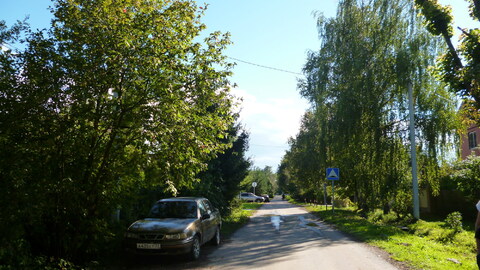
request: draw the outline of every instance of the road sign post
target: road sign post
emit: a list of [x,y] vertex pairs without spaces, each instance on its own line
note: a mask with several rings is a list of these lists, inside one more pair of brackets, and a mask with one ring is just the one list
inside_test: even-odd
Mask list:
[[327,168],[326,172],[326,176],[327,180],[332,180],[332,213],[334,213],[334,182],[339,180],[340,178],[340,173],[339,168]]
[[327,196],[327,191],[326,189],[327,185],[325,182],[323,185],[323,189],[324,193],[323,191],[324,197],[324,203],[326,210],[328,209],[327,206],[327,198],[326,200]]
[[334,213],[334,182],[336,181],[332,181],[332,213]]
[[257,186],[257,182],[252,182],[253,192],[254,195],[256,195],[255,192],[255,187]]

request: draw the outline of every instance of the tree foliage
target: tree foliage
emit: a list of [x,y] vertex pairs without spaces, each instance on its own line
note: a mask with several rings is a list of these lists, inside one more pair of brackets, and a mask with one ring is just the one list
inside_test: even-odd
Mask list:
[[240,184],[243,191],[253,192],[252,182],[256,182],[258,184],[255,188],[255,195],[264,194],[273,195],[276,190],[277,186],[276,179],[276,175],[272,171],[271,166],[267,166],[262,169],[257,167],[250,169],[247,176],[243,180]]
[[[460,29],[462,33],[459,47],[455,48],[452,43],[453,29],[452,25],[453,19],[450,6],[443,6],[439,4],[437,0],[415,0],[416,5],[421,11],[424,17],[427,28],[432,34],[442,36],[448,46],[448,50],[439,58],[436,70],[440,78],[451,86],[452,91],[464,97],[474,98],[475,103],[467,103],[472,106],[477,110],[480,109],[480,87],[479,83],[480,65],[480,31],[477,29]],[[470,13],[469,14],[473,20],[480,21],[480,1],[476,0],[469,0]]]
[[[175,196],[178,188],[192,185],[198,173],[207,167],[206,163],[230,146],[231,140],[225,140],[236,116],[232,111],[233,100],[229,92],[228,78],[232,65],[226,62],[222,52],[229,43],[229,36],[214,32],[200,44],[198,37],[205,27],[200,21],[203,11],[192,1],[157,0],[153,1],[121,0],[57,0],[54,5],[52,27],[44,32],[26,32],[26,49],[18,52],[2,51],[0,61],[0,144],[0,176],[2,205],[13,205],[0,209],[1,227],[4,233],[12,229],[11,223],[22,227],[11,234],[2,234],[2,243],[13,243],[16,238],[25,239],[33,251],[42,254],[79,260],[96,253],[102,242],[109,239],[108,223],[113,210],[141,188],[158,187]],[[0,23],[0,44],[12,42],[21,26],[8,30]]]
[[286,152],[280,166],[281,170],[278,171],[279,178],[284,179],[280,183],[283,193],[293,193],[300,197],[311,199],[318,198],[320,192],[322,192],[321,187],[323,180],[320,176],[322,168],[318,165],[326,160],[327,151],[321,151],[326,149],[324,138],[320,135],[322,134],[321,123],[318,121],[313,112],[309,111],[303,116],[300,129],[295,139],[290,139],[290,150]]
[[453,167],[453,171],[450,177],[456,185],[457,189],[461,191],[466,197],[472,200],[477,200],[480,195],[480,157],[474,156],[473,155],[468,157],[464,160],[456,162]]
[[338,191],[342,196],[351,198],[364,210],[380,207],[391,207],[397,205],[399,209],[409,209],[401,206],[409,203],[411,196],[405,196],[411,188],[409,163],[407,122],[408,112],[407,85],[412,84],[416,104],[415,129],[421,155],[419,167],[421,184],[437,188],[435,175],[442,157],[452,140],[451,134],[456,126],[454,102],[445,102],[450,96],[428,71],[427,67],[433,64],[440,42],[421,29],[410,1],[396,1],[376,0],[366,1],[340,0],[336,17],[327,19],[320,15],[318,22],[319,36],[322,43],[319,51],[310,53],[304,68],[305,79],[299,82],[300,93],[312,103],[312,111],[305,114],[300,133],[291,142],[291,149],[286,155],[287,169],[293,182],[297,183],[297,192],[312,194],[318,198],[324,180],[326,167],[338,167],[342,170]]
[[248,133],[238,125],[230,127],[229,134],[224,140],[230,142],[232,146],[216,157],[208,162],[208,169],[199,174],[200,181],[194,183],[192,188],[185,188],[179,191],[179,195],[186,196],[200,196],[208,198],[216,207],[220,209],[222,215],[226,215],[230,214],[231,207],[234,201],[238,196],[241,189],[240,184],[248,175],[251,164],[250,160],[245,156],[248,149]]

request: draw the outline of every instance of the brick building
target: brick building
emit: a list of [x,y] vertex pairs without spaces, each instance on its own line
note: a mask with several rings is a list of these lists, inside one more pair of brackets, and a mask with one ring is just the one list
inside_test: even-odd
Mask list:
[[476,155],[480,155],[480,150],[479,145],[480,141],[480,128],[476,125],[471,125],[467,130],[466,134],[462,136],[461,141],[461,158],[462,160],[466,158],[468,156],[472,154]]

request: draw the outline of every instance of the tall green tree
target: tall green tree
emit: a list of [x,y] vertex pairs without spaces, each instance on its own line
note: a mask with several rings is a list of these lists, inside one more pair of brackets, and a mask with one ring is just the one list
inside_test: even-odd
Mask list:
[[[0,197],[5,206],[16,202],[17,209],[1,208],[2,229],[13,224],[23,224],[23,231],[17,235],[28,243],[36,253],[78,260],[98,253],[98,249],[111,235],[108,229],[109,216],[126,198],[140,188],[161,186],[167,193],[175,195],[178,188],[191,185],[200,171],[207,168],[206,162],[231,145],[224,140],[236,116],[232,111],[233,100],[229,92],[229,77],[232,65],[226,62],[222,52],[229,43],[229,37],[218,32],[211,34],[201,44],[197,38],[205,27],[200,21],[203,12],[194,1],[155,0],[151,1],[125,0],[56,0],[52,11],[54,15],[51,29],[43,32],[27,32],[27,49],[16,54],[2,53],[2,64],[0,97],[1,163],[0,175],[2,186]],[[2,242],[11,243],[15,241],[2,233]]]
[[278,186],[277,193],[282,194],[286,194],[290,193],[294,190],[293,185],[292,178],[292,174],[290,170],[289,165],[288,157],[289,151],[286,151],[285,155],[283,156],[281,161],[277,169],[277,178]]
[[[317,177],[303,176],[297,179],[308,185],[314,179],[324,179],[325,167],[341,167],[340,191],[357,202],[363,210],[391,205],[395,198],[399,198],[410,189],[407,122],[408,113],[407,84],[412,83],[416,104],[416,136],[425,159],[421,166],[421,184],[437,186],[431,174],[437,167],[443,153],[447,152],[456,117],[454,103],[445,102],[443,97],[450,98],[442,85],[434,80],[426,68],[434,63],[435,53],[439,48],[439,42],[420,27],[420,23],[413,12],[413,3],[405,1],[372,0],[368,1],[344,0],[339,3],[337,16],[328,20],[319,15],[318,28],[322,43],[319,51],[310,53],[304,71],[306,78],[299,83],[300,93],[312,103],[315,124],[304,125],[308,129],[295,138],[292,145],[303,145],[304,149],[315,152],[319,169]],[[303,171],[307,163],[298,162],[296,171]],[[299,157],[303,151],[291,151]],[[311,138],[305,138],[310,133],[316,134]],[[308,143],[301,143],[302,140],[313,140]],[[305,162],[311,159],[299,158]]]
[[326,164],[327,160],[327,146],[321,135],[323,130],[321,126],[322,123],[315,117],[315,112],[307,111],[303,116],[300,129],[296,137],[289,140],[290,149],[285,155],[281,165],[282,170],[279,174],[279,178],[286,179],[281,184],[286,193],[293,193],[298,198],[311,200],[318,199],[322,190],[322,186],[324,182],[325,175],[322,174],[323,170],[322,164]]
[[208,198],[222,213],[222,215],[228,215],[231,209],[232,202],[237,198],[241,189],[240,184],[248,175],[251,162],[246,156],[246,152],[248,149],[248,142],[249,134],[239,125],[234,125],[229,131],[229,135],[223,139],[231,144],[231,147],[227,149],[216,157],[208,162],[208,169],[198,175],[199,181],[194,183],[192,187],[185,188],[178,193],[183,196],[200,196]]

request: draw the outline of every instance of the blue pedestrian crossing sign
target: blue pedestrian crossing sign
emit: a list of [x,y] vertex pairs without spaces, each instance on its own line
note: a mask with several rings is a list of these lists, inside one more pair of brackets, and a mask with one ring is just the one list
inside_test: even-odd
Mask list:
[[339,180],[339,168],[327,168],[326,173],[327,180]]

